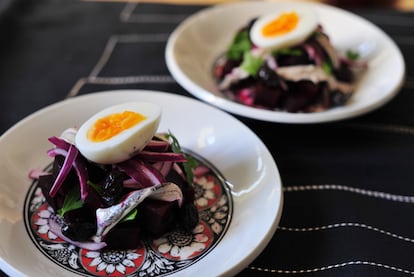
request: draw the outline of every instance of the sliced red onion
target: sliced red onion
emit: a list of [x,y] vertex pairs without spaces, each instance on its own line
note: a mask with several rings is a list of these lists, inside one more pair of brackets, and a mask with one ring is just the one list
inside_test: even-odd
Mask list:
[[128,179],[123,181],[123,186],[126,188],[135,189],[139,189],[143,188],[143,186],[137,182],[137,181],[132,178]]
[[[87,195],[87,183],[88,177],[87,173],[86,166],[83,161],[79,156],[77,156],[70,166],[69,164],[68,167],[70,172],[71,166],[73,166],[74,167],[76,172],[79,179],[81,192],[81,200],[83,201],[86,199]],[[54,148],[52,149],[51,149],[47,152],[49,156],[54,158],[58,155],[63,155],[61,156],[67,157],[69,152],[65,150],[60,148]],[[68,171],[66,174],[61,182],[63,183],[64,179],[67,177]],[[53,196],[51,195],[53,197],[59,189],[61,185],[60,184]],[[71,147],[76,149],[76,147],[72,145],[69,145],[69,149]],[[61,170],[60,175],[65,166],[65,162]]]
[[167,141],[156,140],[152,140],[148,142],[148,143],[144,148],[144,150],[160,152],[164,152],[168,150],[169,144]]
[[35,180],[39,179],[40,176],[49,175],[50,175],[50,173],[40,169],[33,169],[29,172],[28,176],[30,179],[34,179]]
[[87,183],[88,177],[86,166],[81,158],[78,156],[75,161],[74,160],[73,167],[74,167],[78,177],[80,185],[80,189],[81,199],[83,203],[87,197],[88,193],[88,187]]
[[61,225],[57,222],[56,218],[49,218],[48,222],[49,228],[49,230],[57,236],[69,243],[76,246],[87,250],[96,251],[101,249],[107,246],[108,245],[104,242],[96,242],[90,241],[82,242],[74,241],[62,234],[61,229]]
[[153,164],[153,167],[159,171],[164,177],[166,177],[170,171],[172,167],[173,163],[168,161],[169,162],[157,162]]
[[178,164],[174,163],[173,165],[173,169],[184,179],[186,179],[186,178],[185,174],[181,168]]
[[54,197],[62,185],[64,180],[65,180],[70,171],[79,151],[78,150],[75,146],[71,145],[70,146],[61,169],[58,174],[52,187],[49,193],[51,197]]
[[206,166],[199,166],[194,170],[193,171],[194,176],[198,176],[196,177],[202,176],[209,172],[210,172],[210,168]]
[[164,176],[157,170],[141,161],[133,159],[128,160],[117,165],[120,170],[124,172],[130,177],[134,179],[137,183],[141,184],[145,187],[149,187],[160,184],[165,182]]
[[57,156],[58,155],[60,155],[66,157],[68,155],[68,151],[61,148],[54,148],[47,151],[48,156],[53,158]]
[[71,144],[60,138],[55,136],[53,136],[48,139],[48,140],[58,148],[64,149],[65,150],[69,150],[69,148]]

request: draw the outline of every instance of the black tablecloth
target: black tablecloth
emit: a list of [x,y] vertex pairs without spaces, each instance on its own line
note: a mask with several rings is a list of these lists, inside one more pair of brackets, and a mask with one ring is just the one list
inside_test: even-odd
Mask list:
[[[412,217],[414,207],[414,13],[382,9],[361,9],[354,12],[378,25],[396,42],[402,51],[407,64],[407,78],[397,97],[380,109],[360,117],[333,123],[305,125],[293,125],[264,122],[236,116],[262,139],[273,155],[283,180],[284,205],[282,217],[275,235],[263,252],[241,272],[239,276],[264,276],[300,274],[306,276],[395,276],[414,275],[414,223]],[[146,89],[166,91],[191,97],[170,75],[164,60],[164,48],[169,35],[181,21],[206,6],[88,2],[72,0],[21,0],[10,6],[0,22],[0,134],[27,115],[50,104],[68,97],[100,91],[119,89]],[[232,253],[222,253],[224,257]]]

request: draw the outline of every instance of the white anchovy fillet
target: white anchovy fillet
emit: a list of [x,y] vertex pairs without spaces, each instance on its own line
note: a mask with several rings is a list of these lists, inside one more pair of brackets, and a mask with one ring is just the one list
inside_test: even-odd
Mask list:
[[131,192],[119,204],[106,208],[100,208],[96,210],[97,226],[97,232],[93,239],[96,242],[100,242],[105,235],[119,222],[144,200],[148,197],[160,200],[171,202],[177,200],[180,206],[183,197],[181,189],[176,184],[169,182]]
[[60,136],[60,138],[64,140],[70,144],[75,145],[75,139],[77,131],[77,129],[73,128],[67,128],[69,129],[65,129]]

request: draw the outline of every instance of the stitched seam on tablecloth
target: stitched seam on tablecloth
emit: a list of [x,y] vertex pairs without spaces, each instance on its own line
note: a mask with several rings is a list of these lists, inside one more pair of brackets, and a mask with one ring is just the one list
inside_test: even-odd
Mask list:
[[352,227],[361,228],[376,232],[401,240],[412,243],[414,243],[414,239],[395,234],[388,231],[383,230],[366,224],[360,223],[346,222],[348,223],[339,223],[320,226],[314,227],[303,227],[299,228],[295,227],[290,227],[278,226],[278,229],[285,231],[296,232],[310,232],[319,231],[337,228],[346,227]]
[[362,189],[360,188],[341,185],[329,184],[325,184],[321,185],[313,185],[295,186],[291,186],[283,187],[283,191],[286,192],[308,191],[311,190],[336,190],[349,192],[358,194],[371,197],[379,198],[392,201],[399,202],[410,203],[414,203],[414,196],[409,196],[392,194],[378,191]]
[[408,135],[414,135],[414,127],[406,126],[394,125],[386,124],[364,123],[339,123],[339,126],[349,127],[361,129],[369,131],[376,131],[394,133]]
[[395,271],[408,274],[414,275],[414,271],[412,271],[385,264],[381,263],[374,262],[368,261],[351,261],[347,262],[341,263],[309,269],[290,270],[276,269],[272,269],[260,267],[252,266],[248,266],[248,269],[260,271],[264,272],[284,274],[292,274],[311,273],[335,269],[348,266],[357,265],[365,265],[378,267]]
[[87,84],[115,85],[126,84],[131,84],[154,83],[177,83],[170,75],[143,75],[141,76],[135,76],[113,77],[88,77],[79,79],[73,87],[67,96],[68,97],[72,97],[77,95],[82,87]]
[[146,22],[147,23],[179,23],[189,16],[191,14],[178,14],[172,15],[168,13],[158,14],[134,14],[135,10],[139,3],[133,2],[135,3],[127,3],[121,13],[120,18],[121,22],[128,23],[138,23],[136,22],[142,23]]
[[112,35],[109,39],[106,45],[102,54],[97,63],[91,72],[89,76],[92,77],[97,77],[109,60],[115,48],[118,43],[135,43],[140,42],[138,43],[153,42],[166,42],[170,34],[162,33],[160,34],[141,34],[119,35]]

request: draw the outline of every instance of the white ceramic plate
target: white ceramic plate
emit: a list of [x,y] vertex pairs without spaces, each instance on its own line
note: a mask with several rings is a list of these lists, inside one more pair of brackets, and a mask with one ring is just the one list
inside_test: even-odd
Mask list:
[[45,150],[52,148],[47,138],[54,135],[58,135],[67,127],[78,126],[94,113],[110,105],[130,101],[149,101],[159,104],[164,111],[159,131],[172,131],[179,139],[182,146],[196,153],[213,164],[229,182],[233,199],[233,216],[227,231],[222,239],[206,256],[182,271],[188,276],[217,276],[221,274],[231,276],[246,267],[265,247],[273,235],[281,215],[282,203],[281,181],[278,170],[271,154],[257,136],[239,121],[226,113],[196,100],[172,94],[152,91],[138,91],[134,90],[97,93],[77,97],[51,105],[27,117],[10,129],[0,137],[0,202],[0,268],[11,276],[70,276],[74,273],[66,271],[45,257],[35,246],[25,229],[23,221],[23,209],[25,197],[31,182],[28,178],[29,169],[44,167],[50,163]]
[[[402,83],[405,72],[405,64],[400,51],[393,41],[381,30],[366,20],[349,12],[323,4],[299,2],[268,2],[252,1],[218,5],[201,11],[186,19],[171,35],[168,41],[165,54],[167,66],[176,81],[192,94],[202,100],[229,112],[246,117],[273,122],[292,123],[313,123],[333,121],[352,117],[369,112],[385,104],[396,95]],[[237,30],[244,25],[251,19],[267,12],[278,6],[300,7],[304,6],[315,10],[319,16],[320,22],[329,36],[335,48],[344,52],[350,49],[359,51],[363,58],[369,62],[369,69],[363,76],[359,83],[354,96],[348,105],[317,113],[291,113],[276,111],[272,111],[249,107],[226,99],[217,89],[212,74],[212,67],[214,62],[227,48]]]

